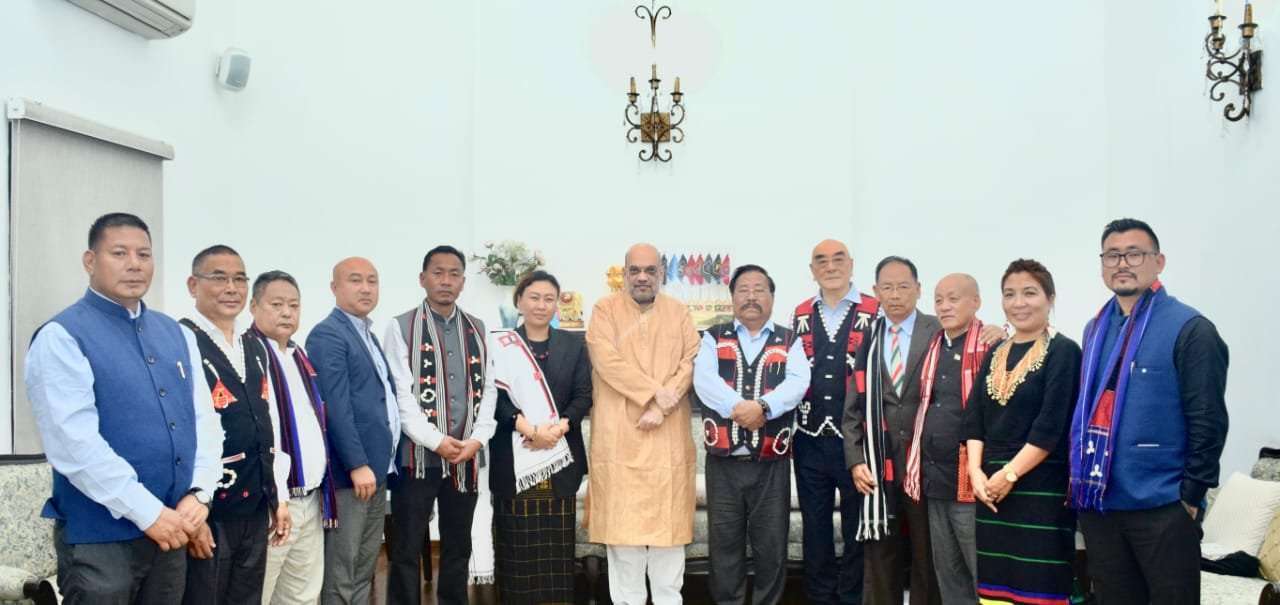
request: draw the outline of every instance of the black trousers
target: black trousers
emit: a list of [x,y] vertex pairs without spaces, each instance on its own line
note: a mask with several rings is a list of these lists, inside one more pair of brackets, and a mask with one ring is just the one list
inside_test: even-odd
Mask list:
[[1181,504],[1175,503],[1161,507],[1140,511],[1080,512],[1077,517],[1087,546],[1087,564],[1092,583],[1092,589],[1099,605],[1137,605],[1151,603],[1166,605],[1194,605],[1200,602],[1200,542],[1202,529]]
[[188,557],[186,568],[186,589],[181,602],[185,605],[236,605],[244,603],[260,603],[263,589],[267,554],[269,519],[265,510],[261,514],[248,519],[220,520],[209,520],[215,546],[212,559],[197,559]]
[[58,586],[64,605],[135,605],[168,604],[181,600],[185,583],[186,555],[184,550],[161,551],[157,544],[144,536],[130,541],[89,544],[66,544],[62,528],[55,528],[54,537],[57,565]]
[[747,574],[745,555],[748,539],[751,547],[754,575],[752,604],[772,604],[780,601],[785,583],[790,506],[790,465],[788,460],[753,461],[748,457],[741,458],[706,456],[706,479],[710,566],[709,588],[713,601],[719,605],[745,603]]
[[[863,545],[855,540],[862,499],[853,486],[851,472],[845,463],[843,439],[832,436],[814,437],[797,434],[794,443],[794,463],[797,491],[802,514],[805,589],[809,602],[820,604],[839,603],[845,605],[862,603],[863,581]],[[841,536],[844,555],[837,560],[834,550],[835,535],[833,517],[837,489],[840,496]]]
[[419,605],[421,596],[421,562],[422,544],[428,533],[432,506],[439,500],[439,526],[441,546],[439,575],[435,583],[439,603],[467,603],[468,564],[471,553],[471,529],[477,494],[465,494],[453,489],[452,480],[441,477],[437,468],[428,468],[428,478],[401,476],[391,488],[391,523],[393,536],[388,545],[389,564],[387,602],[391,605]]
[[[891,535],[878,541],[869,541],[864,544],[865,568],[864,575],[867,579],[863,601],[868,605],[897,605],[903,602],[905,587],[910,587],[910,605],[941,605],[941,596],[933,566],[927,508],[924,502],[915,502],[903,492],[901,482],[885,483],[886,489],[896,490],[895,498],[891,498],[894,507],[889,511]],[[906,534],[902,522],[905,518]],[[910,566],[910,578],[907,570]]]

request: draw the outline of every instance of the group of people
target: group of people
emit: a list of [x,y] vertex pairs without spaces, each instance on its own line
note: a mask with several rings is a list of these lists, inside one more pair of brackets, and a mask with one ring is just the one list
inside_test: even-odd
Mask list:
[[[828,239],[814,247],[809,264],[820,291],[797,306],[788,324],[773,323],[775,282],[761,265],[738,265],[730,280],[734,319],[698,332],[684,304],[661,293],[664,271],[656,248],[638,243],[625,254],[624,289],[596,302],[585,337],[552,327],[561,285],[543,270],[524,275],[513,294],[524,323],[514,330],[491,330],[456,303],[465,283],[466,257],[450,245],[426,253],[418,280],[426,296],[376,334],[369,316],[379,304],[379,272],[366,258],[346,258],[333,268],[334,309],[298,344],[301,303],[297,280],[280,270],[249,277],[243,258],[229,246],[214,245],[196,254],[187,283],[197,313],[178,322],[142,303],[154,271],[150,231],[138,216],[113,212],[93,222],[83,260],[90,289],[36,332],[27,357],[25,383],[54,477],[45,515],[54,519],[59,589],[66,603],[368,603],[387,512],[387,602],[417,604],[422,590],[422,548],[435,510],[441,548],[436,592],[440,602],[465,604],[473,518],[479,499],[492,497],[497,587],[504,603],[572,603],[577,492],[588,476],[584,519],[590,541],[606,545],[610,598],[630,605],[680,603],[687,546],[694,538],[696,438],[704,448],[711,597],[722,603],[777,603],[785,586],[793,476],[803,524],[804,592],[811,603],[896,604],[967,603],[1065,604],[1083,587],[1103,604],[1198,603],[1199,520],[1206,490],[1216,485],[1228,423],[1224,397],[1228,354],[1212,323],[1167,293],[1158,278],[1166,262],[1151,226],[1130,218],[1111,222],[1101,236],[1100,269],[1112,297],[1085,328],[1082,347],[1049,324],[1057,292],[1050,271],[1032,259],[1012,261],[999,283],[1005,328],[981,323],[979,283],[968,274],[949,274],[934,287],[934,316],[917,310],[922,288],[913,261],[892,255],[875,266],[873,296],[853,287],[853,259],[844,244]],[[1090,587],[1075,586],[1076,529],[1087,546]],[[247,304],[253,322],[238,323]]]

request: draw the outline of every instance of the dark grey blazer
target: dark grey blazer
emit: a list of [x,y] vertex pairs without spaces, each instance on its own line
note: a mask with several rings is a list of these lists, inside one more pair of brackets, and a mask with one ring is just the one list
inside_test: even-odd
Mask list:
[[[889,430],[885,457],[892,460],[893,481],[900,481],[905,471],[905,458],[913,435],[914,421],[921,400],[920,385],[921,366],[931,340],[942,327],[937,317],[917,311],[905,367],[906,376],[902,396],[898,395],[890,386],[888,369],[884,365],[883,357],[874,360],[866,359],[871,343],[870,339],[864,341],[858,352],[858,365],[864,368],[870,363],[880,363],[882,370],[884,417]],[[851,385],[847,392],[842,428],[847,466],[851,468],[866,461],[862,448],[865,436],[865,394],[858,393],[858,389]]]

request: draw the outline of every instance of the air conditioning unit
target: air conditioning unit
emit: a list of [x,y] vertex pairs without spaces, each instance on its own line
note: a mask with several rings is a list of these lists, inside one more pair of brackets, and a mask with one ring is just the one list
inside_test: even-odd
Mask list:
[[161,39],[175,37],[185,32],[191,27],[195,11],[195,0],[68,0],[71,2],[121,27],[149,39]]

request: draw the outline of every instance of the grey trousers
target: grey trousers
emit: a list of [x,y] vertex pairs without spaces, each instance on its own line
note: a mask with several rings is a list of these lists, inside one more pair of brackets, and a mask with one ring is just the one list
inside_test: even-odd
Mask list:
[[144,536],[130,541],[88,544],[66,544],[63,530],[55,528],[54,535],[59,589],[64,605],[136,605],[181,603],[185,585],[187,554],[185,549],[161,551],[157,544]]
[[935,572],[943,605],[976,605],[978,601],[976,591],[976,549],[975,534],[976,512],[975,503],[960,502],[948,499],[926,498],[931,544]]
[[369,604],[375,566],[381,543],[386,503],[386,485],[378,487],[369,501],[361,501],[356,498],[353,489],[336,489],[338,516],[338,528],[326,531],[325,544],[325,570],[321,602],[327,605]]
[[706,456],[707,510],[710,564],[709,588],[713,601],[720,605],[745,603],[747,578],[746,553],[748,538],[751,546],[754,572],[752,604],[776,604],[781,598],[785,582],[790,505],[790,460],[760,461],[730,457]]

